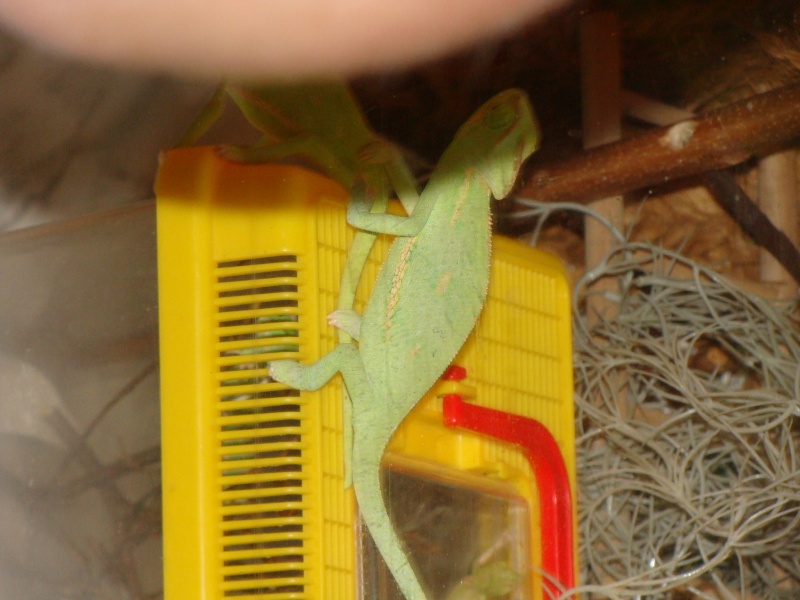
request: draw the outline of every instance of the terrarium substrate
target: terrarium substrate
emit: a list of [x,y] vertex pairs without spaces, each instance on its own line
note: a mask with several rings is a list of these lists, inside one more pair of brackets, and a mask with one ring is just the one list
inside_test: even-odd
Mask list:
[[[746,293],[717,272],[677,252],[646,242],[629,241],[624,232],[612,231],[619,246],[576,282],[574,328],[582,585],[579,590],[591,597],[628,598],[668,598],[689,590],[697,598],[794,598],[800,591],[800,485],[796,418],[800,415],[800,335],[794,303],[777,304]],[[584,311],[594,283],[601,279],[613,280],[615,293],[605,293],[605,301],[613,307],[613,318],[602,318],[589,325]],[[524,202],[527,215],[535,214],[543,224],[547,217],[565,211],[592,212],[582,206]]]

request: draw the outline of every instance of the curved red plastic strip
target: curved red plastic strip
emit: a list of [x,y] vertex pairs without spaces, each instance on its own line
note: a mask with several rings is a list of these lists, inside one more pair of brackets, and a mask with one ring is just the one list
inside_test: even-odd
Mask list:
[[[543,570],[567,589],[574,587],[574,546],[571,490],[568,475],[562,453],[549,430],[536,420],[464,402],[459,395],[445,395],[444,400],[444,421],[447,426],[469,429],[522,447],[535,475],[539,493]],[[545,584],[557,597],[558,589],[546,580]]]

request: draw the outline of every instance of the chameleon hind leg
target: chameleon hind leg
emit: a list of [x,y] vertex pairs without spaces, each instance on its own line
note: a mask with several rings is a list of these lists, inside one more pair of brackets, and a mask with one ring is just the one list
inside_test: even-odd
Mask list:
[[270,362],[269,373],[270,377],[274,380],[299,390],[314,391],[319,389],[332,379],[335,374],[340,372],[351,396],[360,399],[370,397],[371,393],[363,363],[360,354],[352,343],[346,343],[338,345],[330,352],[311,365],[303,365],[293,360],[278,360]]
[[275,380],[298,389],[313,391],[323,386],[338,372],[342,373],[347,388],[354,401],[354,419],[358,434],[354,444],[353,482],[362,518],[395,579],[408,600],[426,600],[426,595],[420,585],[386,511],[380,483],[380,465],[387,438],[386,427],[382,427],[382,414],[376,407],[360,355],[354,345],[348,343],[339,345],[312,365],[304,365],[288,360],[273,361],[270,366],[270,376]]
[[269,372],[271,378],[291,387],[302,390],[313,391],[322,387],[338,372],[342,373],[345,384],[343,391],[343,432],[344,478],[345,487],[352,486],[352,458],[354,433],[352,425],[352,398],[372,397],[361,357],[351,341],[339,344],[329,353],[311,365],[302,365],[296,361],[288,360],[273,361],[270,365]]

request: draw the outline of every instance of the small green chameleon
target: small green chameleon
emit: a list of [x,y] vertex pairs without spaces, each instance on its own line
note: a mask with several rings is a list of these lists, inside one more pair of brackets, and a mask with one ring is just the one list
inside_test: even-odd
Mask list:
[[[349,191],[358,179],[365,189],[374,212],[385,212],[392,189],[409,215],[419,199],[416,181],[399,148],[373,131],[367,123],[356,101],[346,85],[338,81],[318,81],[292,85],[261,85],[252,86],[229,84],[220,86],[199,117],[184,135],[179,146],[191,144],[205,133],[221,114],[226,96],[230,96],[251,125],[264,135],[259,142],[251,146],[222,145],[217,149],[221,156],[239,162],[259,164],[292,158],[298,158],[336,180]],[[377,236],[369,231],[358,230],[349,249],[340,284],[337,308],[341,310],[352,309],[360,277]],[[352,435],[350,403],[346,393],[344,399],[345,465],[345,483],[350,484]],[[339,342],[350,342],[348,334],[339,329]]]
[[526,96],[519,90],[507,90],[487,102],[465,122],[442,157],[409,217],[370,213],[370,198],[362,178],[356,182],[348,209],[348,222],[359,229],[398,236],[391,246],[361,318],[351,310],[339,310],[328,316],[331,324],[351,335],[359,344],[343,343],[309,367],[293,361],[272,361],[269,376],[285,384],[303,390],[317,390],[340,371],[353,403],[353,484],[363,520],[407,600],[422,600],[426,597],[390,521],[381,492],[380,463],[387,444],[403,419],[438,379],[456,355],[476,323],[487,294],[490,263],[491,230],[490,197],[503,198],[511,191],[522,162],[538,147],[539,129]]
[[[407,213],[411,213],[419,197],[415,179],[398,147],[373,131],[368,125],[356,101],[345,84],[338,81],[321,81],[294,85],[249,86],[229,84],[220,87],[203,112],[184,135],[179,145],[188,145],[201,136],[221,114],[225,97],[230,96],[246,118],[264,137],[253,146],[224,145],[219,148],[220,155],[238,162],[263,164],[296,156],[336,180],[349,190],[358,178],[362,178],[375,212],[385,212],[390,192],[394,191]],[[339,308],[352,308],[360,274],[374,242],[375,235],[364,231],[357,233],[348,255],[348,260],[340,290]]]
[[497,560],[476,568],[447,594],[446,600],[484,600],[507,595],[519,586],[522,581],[522,576],[510,568],[504,560]]

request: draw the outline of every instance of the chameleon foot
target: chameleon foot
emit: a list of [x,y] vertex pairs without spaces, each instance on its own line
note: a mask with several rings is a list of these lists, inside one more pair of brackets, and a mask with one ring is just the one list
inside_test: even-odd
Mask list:
[[299,380],[305,367],[294,360],[279,360],[270,362],[269,375],[275,381],[294,387],[295,382]]
[[335,327],[348,335],[355,340],[358,340],[361,326],[361,315],[354,310],[350,309],[340,309],[332,312],[327,317],[329,325]]

